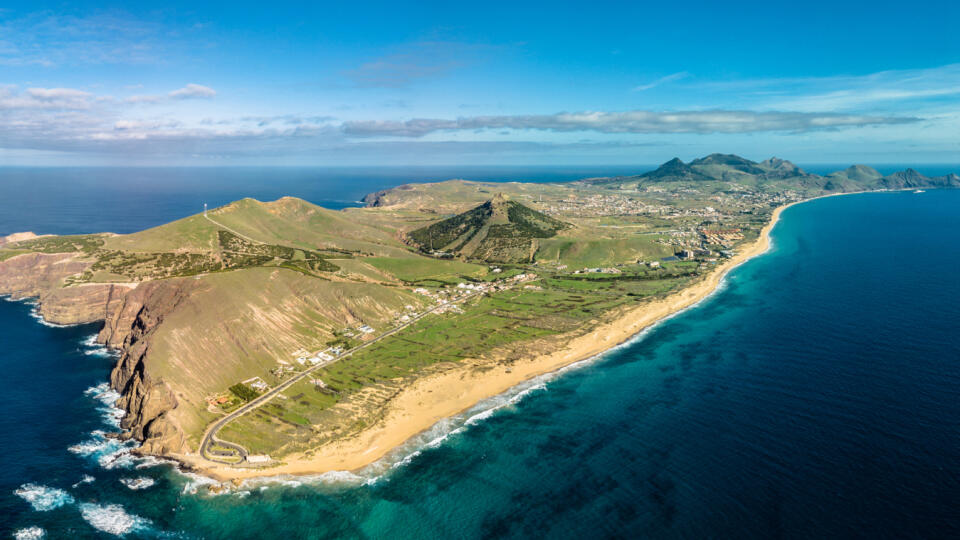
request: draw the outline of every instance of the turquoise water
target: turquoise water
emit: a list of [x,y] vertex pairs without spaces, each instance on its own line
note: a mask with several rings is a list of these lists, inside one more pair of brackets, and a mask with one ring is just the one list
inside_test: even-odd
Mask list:
[[[97,327],[49,328],[30,318],[30,305],[0,301],[0,400],[0,444],[6,463],[0,474],[0,536],[40,526],[52,537],[296,538],[535,537],[582,538],[956,537],[960,531],[960,337],[960,240],[960,190],[920,193],[878,193],[822,199],[787,209],[773,233],[774,249],[735,270],[714,296],[600,358],[496,399],[430,432],[373,471],[251,486],[229,495],[212,496],[165,464],[137,463],[95,432],[110,429],[109,395],[98,395],[113,360],[85,341]],[[135,491],[123,483],[144,477],[154,484]]]

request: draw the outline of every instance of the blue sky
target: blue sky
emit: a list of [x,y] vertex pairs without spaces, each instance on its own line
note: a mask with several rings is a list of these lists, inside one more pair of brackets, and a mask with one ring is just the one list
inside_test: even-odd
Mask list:
[[162,7],[138,8],[127,2],[70,3],[6,2],[0,12],[0,163],[32,165],[159,165],[640,164],[728,151],[756,159],[775,155],[806,163],[960,163],[960,41],[956,34],[960,2],[873,2],[542,2],[332,3],[326,4],[165,2]]

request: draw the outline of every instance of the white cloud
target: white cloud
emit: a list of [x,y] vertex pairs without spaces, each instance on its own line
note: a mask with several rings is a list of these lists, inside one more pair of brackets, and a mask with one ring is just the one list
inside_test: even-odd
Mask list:
[[204,98],[211,98],[217,95],[217,92],[213,89],[209,87],[197,84],[190,83],[184,87],[170,92],[168,96],[173,99]]
[[129,103],[136,104],[154,104],[162,102],[169,98],[167,96],[157,95],[134,95],[126,98],[125,101]]
[[16,86],[0,86],[0,110],[27,109],[41,109],[56,110],[71,109],[75,110],[82,109],[89,109],[92,105],[93,95],[85,91],[68,88],[30,88],[22,92],[18,91]]
[[214,98],[218,93],[213,89],[206,86],[191,83],[179,89],[171,91],[164,95],[153,94],[135,95],[127,97],[124,101],[133,104],[155,104],[162,103],[169,100],[178,100],[198,98]]
[[914,122],[916,118],[820,113],[732,111],[684,111],[664,112],[639,110],[622,112],[594,112],[562,113],[547,115],[485,116],[459,118],[454,120],[438,119],[415,119],[404,121],[349,121],[342,124],[343,132],[350,136],[361,137],[387,136],[398,137],[421,137],[435,132],[492,129],[541,130],[560,132],[589,132],[634,134],[647,133],[742,133],[780,131],[799,132],[885,124],[898,124]]

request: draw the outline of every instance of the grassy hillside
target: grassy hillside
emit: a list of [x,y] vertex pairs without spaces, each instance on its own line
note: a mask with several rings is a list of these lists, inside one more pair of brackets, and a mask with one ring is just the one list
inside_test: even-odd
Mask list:
[[183,404],[171,412],[189,436],[197,436],[214,416],[206,410],[205,396],[223,392],[241,381],[258,376],[271,385],[278,380],[271,372],[282,359],[294,365],[297,351],[316,351],[327,347],[341,329],[367,324],[375,328],[385,328],[407,305],[420,306],[423,298],[401,289],[365,283],[345,283],[320,280],[282,269],[253,268],[204,277],[196,291],[182,301],[165,319],[152,338],[148,369],[153,377],[159,377],[169,384]]
[[217,248],[217,231],[227,228],[252,240],[269,244],[277,244],[314,250],[335,249],[381,255],[397,255],[406,252],[401,244],[389,234],[379,229],[365,225],[362,220],[352,219],[346,213],[325,209],[300,199],[287,197],[271,202],[262,202],[247,198],[210,211],[208,219],[199,214],[134,234],[110,237],[104,247],[119,250],[142,251],[207,251]]
[[445,282],[452,281],[462,281],[461,276],[476,277],[481,277],[486,274],[488,270],[486,266],[451,260],[442,260],[424,257],[408,258],[393,258],[377,257],[362,259],[362,261],[405,282],[416,283],[427,281]]

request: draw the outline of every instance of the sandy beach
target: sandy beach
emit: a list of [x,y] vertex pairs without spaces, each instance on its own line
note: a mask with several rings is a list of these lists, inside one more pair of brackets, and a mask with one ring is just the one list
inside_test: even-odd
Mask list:
[[628,310],[615,320],[600,325],[588,334],[572,338],[562,350],[516,363],[508,368],[500,366],[482,372],[472,369],[480,363],[469,360],[463,362],[463,367],[423,378],[412,385],[393,400],[382,421],[355,436],[317,449],[312,456],[296,455],[285,456],[283,465],[261,469],[238,468],[212,463],[195,455],[174,457],[198,472],[223,481],[272,476],[317,474],[333,471],[354,471],[375,462],[392,450],[442,420],[467,410],[482,400],[498,395],[527,380],[593,357],[627,341],[640,332],[668,316],[694,305],[712,293],[731,270],[748,260],[767,251],[770,245],[770,232],[777,223],[781,212],[797,202],[774,209],[770,220],[753,243],[740,248],[736,254],[695,283],[662,299],[652,301]]

